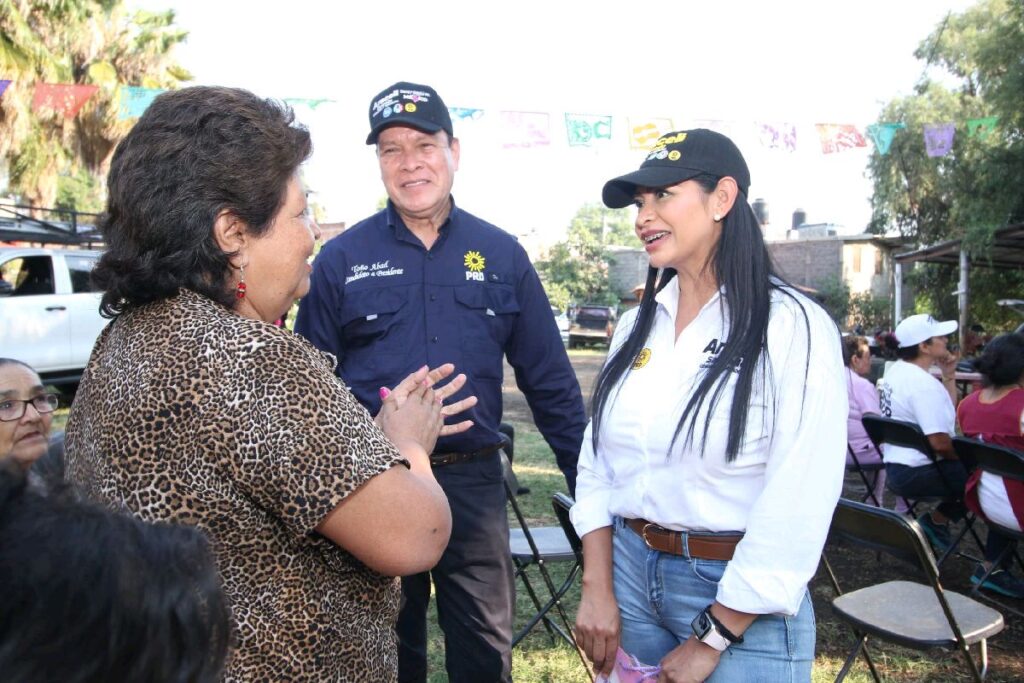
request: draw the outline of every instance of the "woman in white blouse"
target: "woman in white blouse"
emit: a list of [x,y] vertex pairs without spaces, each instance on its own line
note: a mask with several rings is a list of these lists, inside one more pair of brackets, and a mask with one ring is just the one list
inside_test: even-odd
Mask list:
[[713,131],[698,129],[663,135],[638,170],[606,183],[602,198],[610,208],[637,205],[636,231],[651,260],[641,305],[623,316],[595,390],[592,423],[583,442],[573,522],[584,544],[585,564],[582,599],[576,623],[581,646],[600,671],[611,671],[618,646],[645,664],[660,664],[664,681],[809,681],[815,642],[813,611],[806,585],[815,571],[845,473],[847,395],[838,330],[824,310],[777,278],[748,198],[750,171],[733,141]]

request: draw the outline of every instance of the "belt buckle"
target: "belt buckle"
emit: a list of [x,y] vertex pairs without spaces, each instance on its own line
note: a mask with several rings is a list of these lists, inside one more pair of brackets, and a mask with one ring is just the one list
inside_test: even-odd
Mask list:
[[647,522],[643,527],[641,531],[641,536],[648,548],[654,550],[658,550],[652,544],[647,536],[648,532],[651,527],[659,527],[653,523]]

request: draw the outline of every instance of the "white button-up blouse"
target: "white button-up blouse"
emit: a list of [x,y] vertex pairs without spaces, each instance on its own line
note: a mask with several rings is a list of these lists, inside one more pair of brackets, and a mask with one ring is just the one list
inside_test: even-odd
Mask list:
[[[614,516],[645,519],[673,530],[746,532],[719,584],[717,600],[727,607],[754,614],[796,614],[807,584],[815,572],[844,478],[848,402],[838,329],[825,312],[798,292],[789,290],[797,300],[775,290],[767,337],[767,373],[756,372],[745,436],[736,460],[726,463],[725,452],[735,375],[709,418],[706,402],[697,420],[692,443],[686,444],[684,428],[670,453],[670,443],[680,417],[707,364],[729,339],[723,297],[715,295],[676,339],[674,332],[679,291],[673,280],[656,295],[657,308],[642,367],[635,367],[613,392],[604,417],[598,453],[592,449],[591,424],[586,432],[578,466],[577,501],[571,514],[579,536],[612,524]],[[623,314],[612,341],[612,351],[624,342],[635,320],[636,309]],[[700,447],[705,423],[709,426],[703,452]],[[766,388],[757,379],[766,376]]]

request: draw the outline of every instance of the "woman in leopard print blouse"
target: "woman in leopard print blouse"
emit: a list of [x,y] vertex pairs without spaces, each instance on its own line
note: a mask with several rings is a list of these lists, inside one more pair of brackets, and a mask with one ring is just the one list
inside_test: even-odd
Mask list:
[[334,360],[298,336],[273,325],[309,287],[309,259],[320,230],[310,217],[297,169],[311,152],[310,136],[287,108],[239,89],[196,87],[158,96],[115,152],[108,180],[109,200],[102,227],[109,248],[94,271],[95,282],[105,291],[101,309],[114,319],[97,341],[67,425],[67,474],[89,497],[147,520],[194,524],[210,536],[232,613],[235,643],[224,678],[230,681],[387,681],[396,679],[395,621],[400,594],[396,576],[428,570],[438,560],[450,533],[450,512],[426,458],[438,435],[468,429],[468,423],[444,426],[442,419],[471,405],[472,398],[443,407],[442,401],[463,386],[462,375],[435,391],[428,385],[452,374],[452,366],[415,372],[393,392],[376,418],[371,418],[334,374]]

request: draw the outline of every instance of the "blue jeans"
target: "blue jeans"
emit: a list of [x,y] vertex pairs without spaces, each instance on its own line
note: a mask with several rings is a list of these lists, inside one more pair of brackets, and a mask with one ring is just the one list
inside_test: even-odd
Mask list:
[[[617,518],[613,528],[613,545],[614,589],[620,612],[622,630],[621,648],[645,664],[657,664],[673,649],[687,640],[692,634],[691,622],[698,613],[715,600],[718,584],[728,562],[674,556],[649,549],[640,537]],[[730,647],[722,656],[718,666],[708,681],[714,682],[777,681],[810,681],[816,637],[813,609],[809,594],[805,594],[797,616],[760,615],[744,634],[744,642]]]

